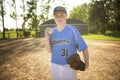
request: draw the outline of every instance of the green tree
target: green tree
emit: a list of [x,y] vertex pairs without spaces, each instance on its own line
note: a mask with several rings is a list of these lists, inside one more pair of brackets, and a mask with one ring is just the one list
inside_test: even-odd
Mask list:
[[[50,7],[50,2],[54,1],[52,0],[43,0],[45,1],[41,0],[41,5],[39,6],[37,4],[38,1],[36,0],[32,0],[30,1],[26,1],[27,5],[27,8],[25,8],[26,9],[28,10],[26,12],[28,13],[23,14],[23,17],[24,21],[22,25],[24,26],[27,25],[29,26],[30,30],[36,30],[36,35],[37,37],[37,33],[39,25],[40,22],[44,22],[44,21],[48,20],[48,16]],[[40,8],[40,13],[37,13],[37,7],[41,7]],[[23,8],[24,9],[24,6]]]
[[21,7],[23,11],[21,15],[21,16],[23,19],[24,20],[22,24],[22,28],[24,37],[25,37],[25,24],[26,20],[25,15],[25,9],[26,11],[25,6],[25,0],[22,0],[21,2],[20,9]]
[[101,32],[103,35],[106,31],[107,30],[117,31],[115,30],[120,31],[120,22],[119,24],[120,20],[120,15],[119,17],[120,12],[120,8],[119,4],[120,6],[120,1],[118,0],[92,0],[92,3],[90,4],[89,13],[89,24],[92,26],[94,26],[94,31],[99,32]]
[[87,8],[87,4],[83,4],[83,5],[75,7],[74,7],[72,11],[70,11],[69,19],[70,18],[77,19],[81,21],[87,22],[88,20]]
[[[15,22],[16,26],[16,30],[17,37],[18,39],[18,21],[17,23],[18,17],[17,13],[17,9],[16,5],[17,7],[16,0],[11,0],[9,3],[11,8],[12,6],[14,9],[12,13],[10,13],[10,17],[14,19],[16,23]],[[11,2],[11,3],[10,4],[10,2]]]
[[93,26],[92,29],[93,29],[92,32],[95,33],[102,32],[100,33],[105,33],[105,16],[106,16],[105,12],[104,5],[103,1],[95,1],[95,3],[94,4],[90,4],[89,13],[89,19],[88,17],[89,21],[90,27]]
[[[28,25],[29,26],[30,30],[34,30],[35,29],[36,30],[36,34],[37,34],[38,19],[37,19],[36,8],[37,8],[37,1],[36,0],[32,0],[32,1],[27,1],[27,7],[29,8],[27,10],[28,11],[25,17],[26,21],[27,21]],[[37,35],[36,36],[37,36]]]
[[4,5],[5,0],[1,0],[0,3],[1,11],[0,9],[0,14],[2,18],[2,22],[3,30],[3,39],[5,39],[5,33],[4,20],[4,16],[6,13],[4,9],[3,3]]
[[107,3],[106,7],[107,5],[106,9],[107,7],[107,12],[108,14],[106,15],[110,16],[108,18],[108,25],[110,25],[106,27],[109,29],[115,31],[120,31],[120,22],[119,24],[120,20],[120,8],[119,4],[120,6],[120,1],[118,0],[112,0],[108,3]]
[[55,0],[43,0],[45,1],[41,1],[41,6],[40,4],[41,12],[39,16],[39,20],[42,22],[46,21],[47,19],[48,21],[48,14],[51,7],[50,3],[54,1]]
[[97,33],[96,22],[96,16],[94,6],[91,2],[89,5],[88,3],[88,22],[89,28],[88,28],[90,33]]

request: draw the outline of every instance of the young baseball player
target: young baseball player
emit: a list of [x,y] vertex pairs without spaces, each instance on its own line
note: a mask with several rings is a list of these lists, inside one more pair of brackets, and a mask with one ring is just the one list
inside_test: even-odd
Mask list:
[[58,25],[52,29],[51,28],[47,28],[45,31],[45,40],[46,40],[45,42],[46,48],[48,52],[52,53],[51,56],[51,68],[52,80],[77,80],[77,75],[76,70],[72,69],[68,63],[67,63],[66,59],[73,54],[76,54],[78,49],[78,51],[82,51],[84,59],[85,65],[85,69],[87,69],[89,65],[89,56],[87,46],[85,42],[81,36],[81,35],[77,29],[73,26],[69,25],[66,24],[67,14],[67,13],[64,7],[60,6],[58,6],[54,8],[53,14],[55,22]]

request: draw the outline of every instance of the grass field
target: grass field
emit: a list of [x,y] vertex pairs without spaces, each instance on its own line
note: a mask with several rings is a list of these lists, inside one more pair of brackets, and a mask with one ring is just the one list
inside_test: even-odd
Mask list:
[[[17,38],[17,34],[16,31],[6,31],[5,34],[5,38]],[[23,31],[19,31],[18,34],[19,39],[21,37],[23,37]],[[36,36],[35,35],[35,31],[31,31],[29,38],[30,37]],[[3,35],[2,36],[2,32],[0,32],[0,39],[2,39]]]
[[81,36],[85,39],[98,40],[107,40],[120,41],[120,37],[116,37],[110,36],[99,34],[89,34],[87,35],[86,35]]
[[[16,36],[17,36],[15,31],[9,31],[5,32],[5,38],[10,38],[8,37],[12,38],[16,38]],[[0,38],[4,37],[3,36],[1,31],[0,34]],[[20,31],[19,33],[21,33]]]
[[[111,33],[111,32],[107,32],[104,36],[103,34],[88,34],[88,35],[82,35],[82,36],[84,39],[89,39],[89,40],[113,40],[113,41],[120,41],[120,32],[119,33]],[[16,32],[15,31],[6,32],[5,37],[8,38],[10,37],[10,38],[17,38]],[[35,31],[32,31],[29,37],[34,37],[35,36]],[[24,33],[21,31],[21,32],[19,31],[19,39],[21,34],[22,35]],[[0,39],[2,39],[2,33],[0,32]],[[22,36],[23,37],[23,36]]]

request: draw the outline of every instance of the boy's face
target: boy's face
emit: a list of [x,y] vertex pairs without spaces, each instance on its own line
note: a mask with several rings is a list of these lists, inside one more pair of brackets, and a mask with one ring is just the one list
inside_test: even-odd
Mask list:
[[66,24],[67,15],[65,13],[59,12],[55,14],[54,13],[54,18],[55,22],[57,25]]

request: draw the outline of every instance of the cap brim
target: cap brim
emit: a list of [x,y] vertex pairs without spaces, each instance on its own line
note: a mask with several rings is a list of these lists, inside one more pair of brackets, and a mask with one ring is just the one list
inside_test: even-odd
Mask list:
[[61,14],[65,14],[67,13],[61,12],[56,12],[52,15]]

